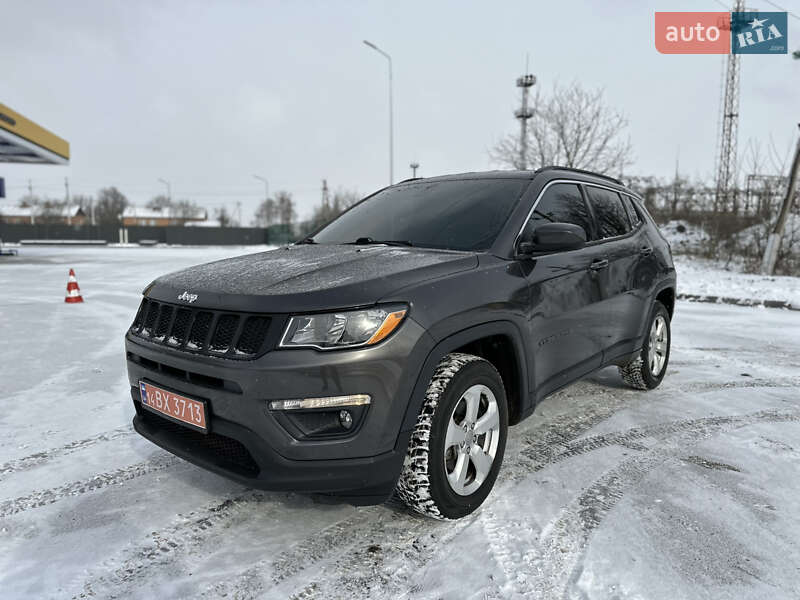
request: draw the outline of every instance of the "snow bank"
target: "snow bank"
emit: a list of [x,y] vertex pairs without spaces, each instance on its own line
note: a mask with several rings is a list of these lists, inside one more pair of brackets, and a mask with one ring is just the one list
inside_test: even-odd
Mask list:
[[742,299],[773,300],[788,302],[794,307],[800,307],[800,277],[776,276],[767,276],[727,271],[716,261],[686,256],[676,255],[674,259],[678,280],[678,293],[705,296],[733,297]]
[[691,224],[684,220],[673,220],[658,227],[671,246],[673,253],[680,254],[699,252],[708,241],[709,237],[706,231],[700,226]]

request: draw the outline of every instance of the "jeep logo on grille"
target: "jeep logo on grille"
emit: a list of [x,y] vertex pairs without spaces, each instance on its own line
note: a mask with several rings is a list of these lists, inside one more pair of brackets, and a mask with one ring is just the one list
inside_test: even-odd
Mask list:
[[179,301],[180,300],[185,301],[189,303],[193,303],[197,300],[198,296],[197,294],[192,294],[187,291],[185,291],[177,297]]

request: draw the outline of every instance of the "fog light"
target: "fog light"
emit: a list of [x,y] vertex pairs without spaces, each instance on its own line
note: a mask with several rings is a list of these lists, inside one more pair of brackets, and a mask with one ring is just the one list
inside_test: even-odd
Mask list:
[[341,410],[339,413],[339,420],[340,424],[343,428],[348,430],[352,427],[353,423],[353,419],[351,413],[346,410]]
[[303,410],[333,408],[344,406],[359,406],[371,404],[371,397],[366,394],[356,394],[344,396],[300,399],[269,401],[269,406],[270,410]]

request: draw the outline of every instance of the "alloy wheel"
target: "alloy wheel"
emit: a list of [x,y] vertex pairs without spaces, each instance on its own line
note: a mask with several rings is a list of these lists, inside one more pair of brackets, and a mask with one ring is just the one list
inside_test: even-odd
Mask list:
[[650,332],[648,355],[648,361],[651,374],[656,377],[660,374],[665,365],[668,347],[668,331],[664,317],[659,314],[654,320]]
[[497,401],[491,389],[484,385],[478,384],[468,388],[456,403],[448,421],[444,450],[444,464],[448,482],[452,490],[458,495],[467,496],[478,490],[489,474],[496,455],[500,436],[500,422]]

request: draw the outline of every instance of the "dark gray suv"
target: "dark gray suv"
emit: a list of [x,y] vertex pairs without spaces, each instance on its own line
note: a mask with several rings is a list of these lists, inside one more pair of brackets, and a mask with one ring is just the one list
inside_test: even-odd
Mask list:
[[616,180],[583,171],[552,167],[536,171],[475,173],[411,180],[378,191],[302,242],[270,251],[211,263],[165,275],[150,284],[125,341],[136,431],[160,446],[192,462],[253,487],[337,495],[361,504],[382,502],[395,491],[412,509],[437,518],[459,518],[476,509],[491,491],[503,458],[508,428],[530,415],[544,397],[604,366],[617,365],[624,380],[640,390],[658,386],[667,369],[676,280],[670,249],[638,197]]

